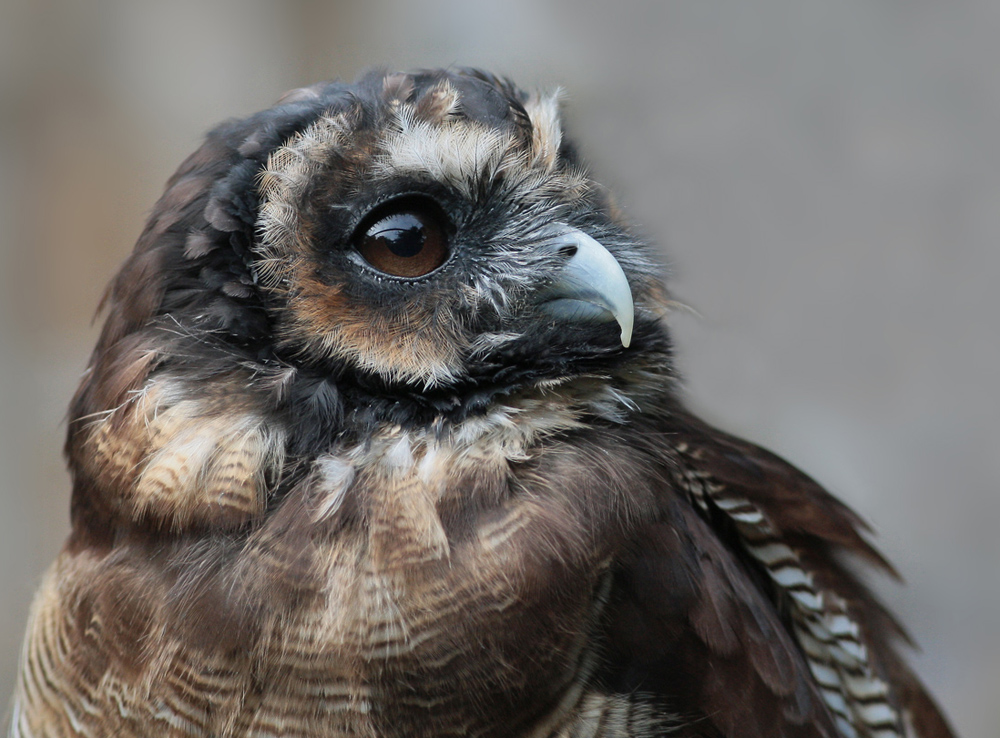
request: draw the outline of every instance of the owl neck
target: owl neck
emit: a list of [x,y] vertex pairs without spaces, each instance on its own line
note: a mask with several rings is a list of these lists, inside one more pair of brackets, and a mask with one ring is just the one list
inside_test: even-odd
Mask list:
[[409,430],[450,427],[527,403],[570,403],[578,415],[617,417],[621,408],[641,397],[661,396],[671,391],[674,376],[668,338],[661,330],[639,337],[632,350],[570,358],[562,357],[513,361],[502,358],[468,365],[464,375],[446,384],[430,387],[391,381],[375,374],[346,370],[342,368],[299,367],[286,404],[293,427],[293,452],[306,454],[329,443],[330,437],[366,437],[379,427],[396,426]]

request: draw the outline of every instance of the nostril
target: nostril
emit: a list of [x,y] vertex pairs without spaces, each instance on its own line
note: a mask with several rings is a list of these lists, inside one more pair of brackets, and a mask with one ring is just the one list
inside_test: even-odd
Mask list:
[[574,244],[568,244],[561,247],[558,252],[559,255],[566,258],[571,258],[576,255],[578,250],[578,246]]

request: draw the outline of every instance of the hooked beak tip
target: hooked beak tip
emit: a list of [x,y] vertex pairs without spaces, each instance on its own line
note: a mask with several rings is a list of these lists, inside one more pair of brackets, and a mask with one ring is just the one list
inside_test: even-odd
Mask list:
[[574,252],[557,276],[549,291],[549,311],[559,317],[573,321],[614,319],[621,328],[620,342],[625,349],[630,346],[634,322],[634,302],[627,278],[619,263],[606,248],[590,236],[578,229],[567,226],[560,226],[548,242],[559,248],[572,248]]

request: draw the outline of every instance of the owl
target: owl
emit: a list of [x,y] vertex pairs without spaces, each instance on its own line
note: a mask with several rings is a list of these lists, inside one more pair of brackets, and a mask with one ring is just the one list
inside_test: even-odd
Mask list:
[[41,586],[30,617],[12,718],[12,737],[415,738],[950,738],[947,722],[894,647],[904,631],[866,589],[847,560],[892,573],[855,514],[788,462],[697,419],[681,403],[664,316],[670,304],[652,248],[635,235],[607,191],[592,180],[563,132],[558,101],[477,70],[367,73],[356,84],[324,83],[292,92],[267,111],[220,125],[174,175],[105,299],[106,323],[71,408],[66,453],[73,480],[71,536]]

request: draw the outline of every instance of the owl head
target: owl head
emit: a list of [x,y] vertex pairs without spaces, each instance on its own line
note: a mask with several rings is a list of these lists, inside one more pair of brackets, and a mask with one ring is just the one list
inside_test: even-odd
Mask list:
[[[171,178],[133,253],[109,289],[105,328],[72,411],[68,453],[78,481],[120,479],[121,493],[135,486],[135,469],[163,452],[154,440],[191,436],[191,427],[219,427],[212,439],[188,438],[185,454],[220,455],[218,435],[254,439],[254,458],[310,456],[338,437],[382,423],[437,425],[467,418],[517,396],[590,380],[628,403],[621,385],[638,371],[668,375],[668,346],[660,321],[664,300],[659,274],[646,246],[631,235],[606,191],[590,179],[563,133],[557,96],[524,93],[507,81],[471,69],[406,73],[371,72],[354,84],[324,83],[290,92],[269,110],[219,126]],[[124,429],[140,422],[159,428],[136,443]],[[177,485],[166,479],[150,484],[173,490]]]
[[498,369],[550,375],[607,358],[630,345],[634,319],[632,285],[650,270],[626,232],[612,219],[605,199],[583,173],[562,141],[555,99],[525,96],[510,85],[477,73],[376,74],[348,91],[335,87],[296,93],[323,100],[323,111],[271,152],[257,178],[252,272],[272,305],[277,350],[321,370],[365,375],[426,390],[467,382],[495,383]]

